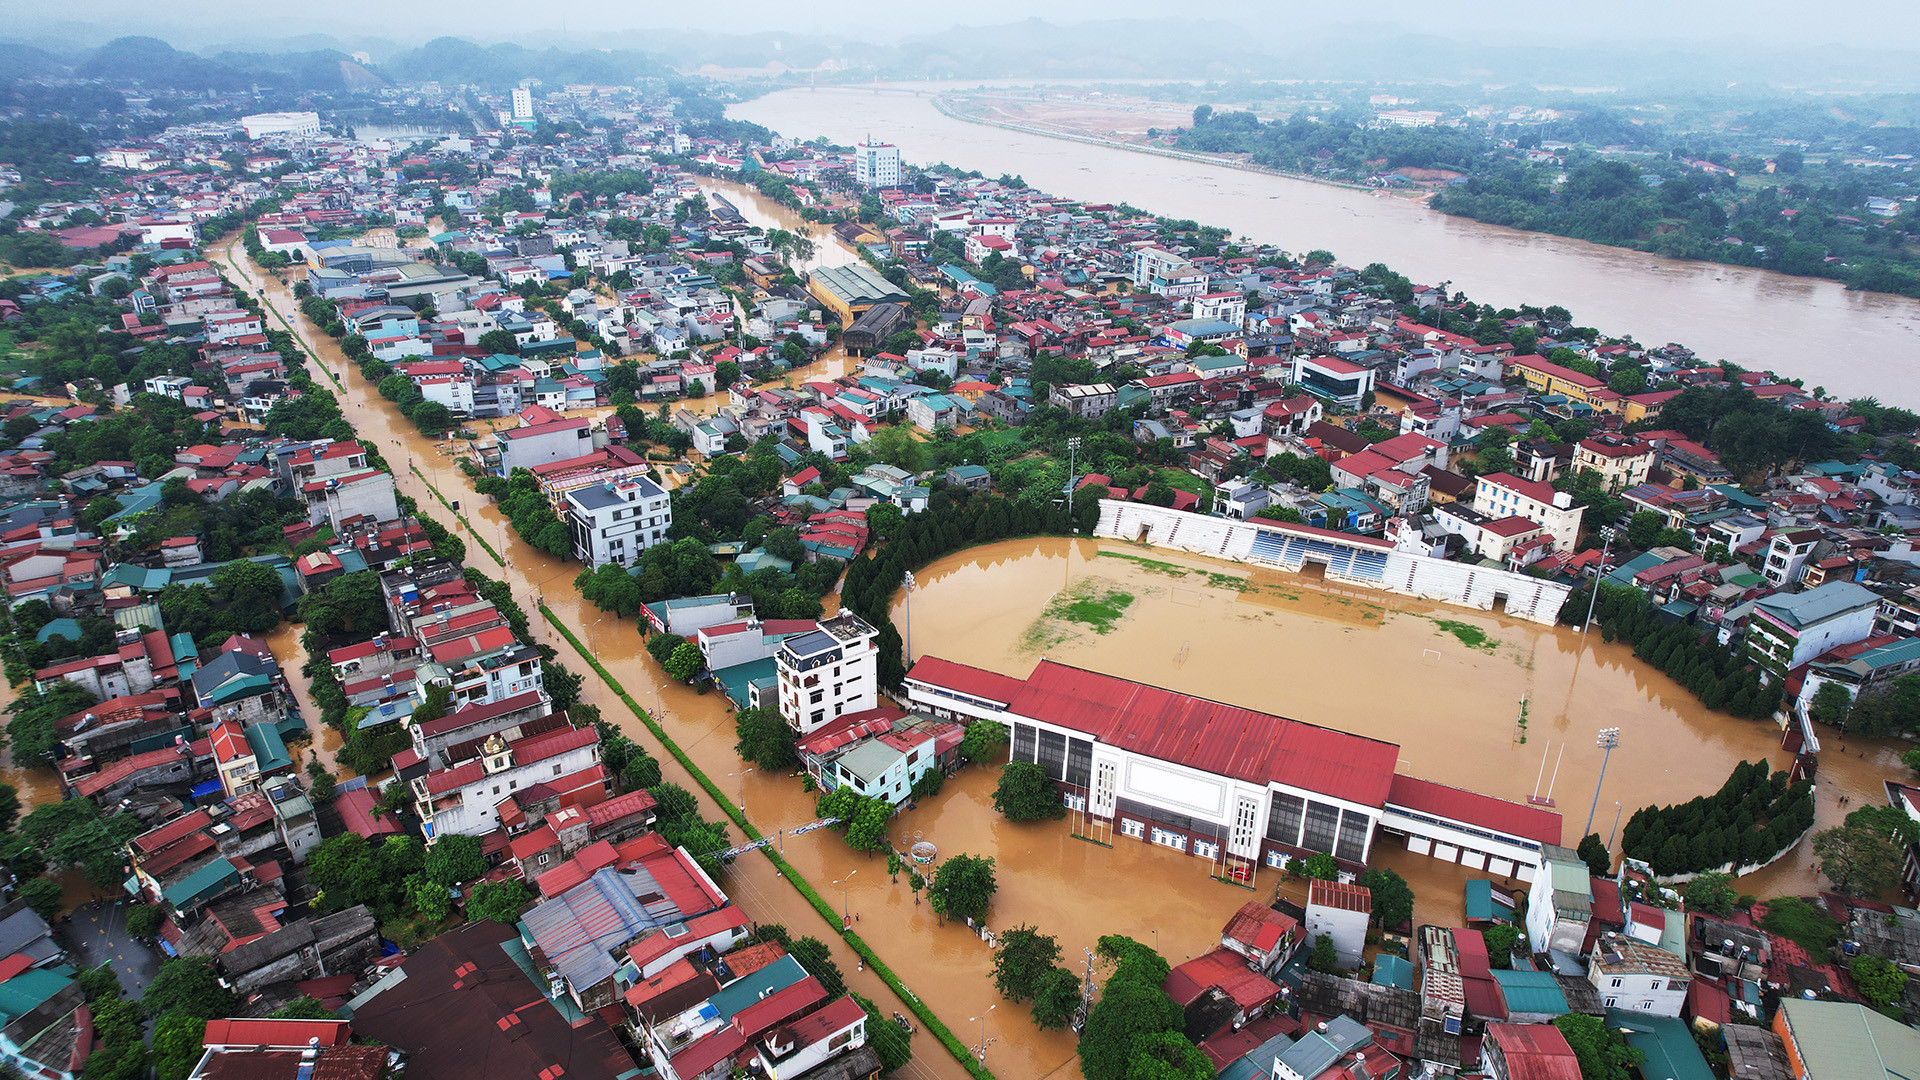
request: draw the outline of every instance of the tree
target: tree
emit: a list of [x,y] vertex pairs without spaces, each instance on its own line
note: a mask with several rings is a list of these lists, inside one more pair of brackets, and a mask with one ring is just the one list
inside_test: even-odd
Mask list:
[[830,948],[820,939],[810,936],[804,936],[788,943],[787,947],[790,953],[806,972],[820,982],[829,997],[837,997],[845,992],[844,975],[831,956]]
[[1809,704],[1809,714],[1815,722],[1838,727],[1844,727],[1854,699],[1841,684],[1831,681],[1823,681]]
[[534,899],[533,892],[523,882],[508,880],[499,882],[481,881],[474,886],[466,907],[468,917],[473,920],[486,920],[511,925],[517,922],[520,911]]
[[1651,546],[1662,529],[1666,527],[1666,519],[1659,513],[1649,510],[1635,512],[1629,522],[1627,534],[1628,542],[1633,548],[1643,550]]
[[959,755],[969,761],[991,761],[1004,756],[1009,742],[1009,732],[1007,726],[999,722],[986,720],[974,720],[967,726],[959,747]]
[[1166,1031],[1143,1035],[1135,1040],[1128,1060],[1127,1080],[1213,1080],[1217,1073],[1210,1059],[1180,1031]]
[[163,961],[155,978],[142,994],[141,1003],[149,1016],[156,1017],[169,1014],[196,1017],[204,1020],[231,1016],[238,1003],[234,994],[220,983],[219,975],[211,959],[204,957],[177,957]]
[[1079,1006],[1081,995],[1081,979],[1073,972],[1063,967],[1054,967],[1034,980],[1031,989],[1033,1019],[1036,1025],[1044,1030],[1064,1028],[1070,1023]]
[[1031,926],[1023,924],[1001,934],[995,953],[993,972],[995,986],[1003,997],[1017,1001],[1031,999],[1039,980],[1057,966],[1061,953],[1055,938],[1041,933]]
[[1901,852],[1886,836],[1862,823],[1850,823],[1818,832],[1813,838],[1812,849],[1820,864],[1820,871],[1832,884],[1836,892],[1846,896],[1863,897],[1877,896],[1893,886],[1898,880],[1902,862]]
[[1055,820],[1065,815],[1064,803],[1044,767],[1035,763],[1015,761],[1003,766],[994,797],[994,807],[1008,819],[1014,821]]
[[1315,970],[1330,974],[1339,973],[1342,969],[1340,964],[1336,947],[1330,934],[1324,933],[1316,936],[1309,954],[1308,965]]
[[433,881],[421,875],[415,875],[405,880],[404,893],[406,905],[430,926],[436,926],[447,918],[451,910],[451,899],[448,886]]
[[1315,853],[1304,860],[1303,870],[1306,876],[1314,879],[1332,881],[1338,878],[1338,864],[1332,855],[1324,853]]
[[486,874],[488,866],[478,837],[458,835],[444,836],[432,847],[427,850],[424,867],[425,878],[441,886],[449,887],[479,878]]
[[676,647],[663,666],[667,675],[680,682],[691,682],[700,671],[704,661],[698,647],[690,642],[683,642]]
[[1786,937],[1816,954],[1823,953],[1841,938],[1842,927],[1822,909],[1804,899],[1797,897],[1778,897],[1767,901],[1760,923],[1762,929]]
[[339,1018],[339,1014],[311,996],[303,995],[298,997],[270,1013],[268,1017],[272,1019],[317,1020],[334,1020]]
[[1591,833],[1581,839],[1577,849],[1577,854],[1587,866],[1591,875],[1595,877],[1606,877],[1611,872],[1612,862],[1612,855],[1605,842],[1601,840],[1597,833]]
[[126,929],[128,934],[136,938],[150,940],[156,936],[165,918],[163,910],[155,904],[137,904],[128,909],[126,921]]
[[1908,975],[1885,958],[1874,954],[1863,953],[1851,959],[1849,973],[1862,996],[1874,1007],[1888,1006],[1900,1000],[1908,981]]
[[762,770],[773,771],[790,769],[797,763],[792,730],[774,708],[747,708],[736,713],[736,753]]
[[698,806],[693,795],[685,787],[667,781],[646,789],[656,802],[656,820],[661,823],[682,822],[698,817]]
[[13,784],[0,783],[0,832],[10,832],[19,816],[20,802],[17,789]]
[[1144,1037],[1180,1030],[1184,1019],[1180,1007],[1155,983],[1120,979],[1118,973],[1103,987],[1100,998],[1089,1012],[1078,1046],[1082,1072],[1086,1080],[1128,1080],[1135,1042]]
[[476,344],[489,354],[519,355],[520,347],[516,337],[511,331],[496,329],[482,334]]
[[206,1019],[187,1015],[176,1015],[163,1018],[156,1024],[153,1035],[153,1064],[159,1080],[185,1080],[204,1053],[203,1041]]
[[872,852],[884,850],[888,847],[887,828],[894,814],[894,806],[884,798],[862,798],[847,821],[846,842],[856,850]]
[[1718,872],[1705,872],[1691,879],[1682,889],[1683,900],[1687,909],[1701,911],[1723,918],[1731,915],[1738,899],[1738,891],[1733,887],[1731,875]]
[[1579,1060],[1583,1080],[1630,1080],[1631,1071],[1644,1062],[1644,1054],[1628,1045],[1621,1034],[1608,1026],[1602,1018],[1581,1014],[1568,1014],[1553,1021]]
[[57,721],[80,712],[97,703],[97,699],[85,689],[62,678],[42,692],[27,686],[6,709],[13,714],[6,727],[15,762],[25,765],[51,765],[56,742],[54,726]]
[[1370,889],[1373,918],[1384,928],[1394,928],[1410,921],[1414,913],[1415,895],[1403,877],[1391,869],[1378,868],[1368,870],[1358,877],[1357,884]]
[[25,881],[18,889],[18,896],[46,921],[52,922],[64,906],[64,891],[58,883],[43,876],[36,876]]
[[1511,966],[1512,951],[1521,938],[1518,928],[1509,924],[1498,923],[1485,930],[1483,934],[1489,960],[1495,967],[1506,968]]
[[853,998],[867,1014],[866,1031],[869,1045],[879,1058],[882,1073],[889,1073],[902,1068],[912,1059],[911,1035],[909,1031],[882,1014],[871,1000],[856,994]]
[[984,919],[997,887],[994,870],[995,859],[956,853],[936,870],[929,894],[931,906],[939,916],[978,921]]

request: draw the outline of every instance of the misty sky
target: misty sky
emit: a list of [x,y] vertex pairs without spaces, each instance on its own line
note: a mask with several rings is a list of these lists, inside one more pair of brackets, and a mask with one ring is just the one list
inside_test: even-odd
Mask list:
[[723,33],[763,31],[822,34],[884,41],[940,31],[950,26],[1008,23],[1036,16],[1065,25],[1093,18],[1201,18],[1229,20],[1282,39],[1290,33],[1350,26],[1393,32],[1425,33],[1504,44],[1576,45],[1582,42],[1683,41],[1777,48],[1825,44],[1904,49],[1920,41],[1920,4],[1910,0],[1851,0],[1824,11],[1801,0],[1609,0],[1580,4],[1549,4],[1534,0],[1374,0],[1363,7],[1279,0],[1220,0],[1205,6],[1156,0],[1103,0],[1097,4],[1028,0],[974,0],[967,4],[933,4],[920,0],[731,0],[718,4],[632,0],[565,0],[553,5],[507,0],[335,0],[319,5],[282,6],[227,0],[91,0],[85,5],[29,5],[20,0],[4,0],[11,25],[0,36],[25,36],[87,26],[91,37],[147,32],[186,47],[312,33],[384,39],[409,46],[440,35],[486,42],[510,40],[521,34],[549,41],[561,32],[587,46],[595,34],[665,28]]

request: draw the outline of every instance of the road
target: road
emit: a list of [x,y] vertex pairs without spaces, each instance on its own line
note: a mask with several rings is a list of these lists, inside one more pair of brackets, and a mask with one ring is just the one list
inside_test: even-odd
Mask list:
[[111,964],[126,997],[138,999],[157,974],[161,960],[157,952],[128,934],[126,928],[127,903],[94,901],[76,908],[62,923],[56,936],[80,967],[95,967],[105,963]]
[[[766,858],[748,856],[731,865],[720,883],[745,913],[757,923],[781,922],[796,936],[812,935],[826,942],[850,990],[873,1000],[882,1016],[913,1012],[875,973],[858,969],[859,959],[810,904]],[[335,388],[344,415],[362,432],[410,432],[411,426],[388,401],[373,393],[333,340],[305,325],[289,290],[253,267],[235,237],[219,247],[229,268],[264,300],[329,373],[344,376]],[[504,576],[538,628],[543,625],[534,605],[539,596],[573,592],[571,584],[576,568],[546,566],[519,547],[498,570],[484,549],[470,542],[467,561],[488,573]],[[419,508],[456,533],[459,527],[425,483],[408,466],[406,445],[394,440],[365,440],[387,453],[400,492],[415,498]],[[895,1075],[923,1080],[959,1080],[970,1075],[929,1033],[918,1029],[913,1040],[915,1058]],[[631,719],[627,706],[588,670],[583,698],[645,745],[653,742]],[[664,748],[652,748],[661,764],[663,779],[683,786],[695,794],[704,820],[726,821],[726,813]],[[504,553],[509,551],[507,535],[490,526],[477,533]],[[444,494],[466,507],[481,500],[469,490],[454,488]],[[413,460],[428,472],[445,469],[446,463],[419,456]],[[591,641],[592,628],[573,619],[568,627],[583,640]],[[566,653],[567,643],[546,628],[541,639]],[[476,525],[483,513],[471,513]],[[966,1031],[955,1032],[965,1042]]]

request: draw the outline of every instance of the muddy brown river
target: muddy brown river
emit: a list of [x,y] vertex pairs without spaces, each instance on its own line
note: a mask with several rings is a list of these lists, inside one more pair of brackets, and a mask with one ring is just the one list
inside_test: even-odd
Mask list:
[[1043,191],[1086,202],[1125,202],[1157,214],[1218,226],[1297,253],[1323,247],[1354,267],[1380,261],[1422,283],[1448,281],[1475,300],[1504,306],[1564,304],[1580,323],[1656,345],[1677,340],[1712,360],[1725,359],[1825,386],[1842,397],[1869,395],[1914,408],[1920,401],[1920,299],[1848,291],[1836,282],[1708,263],[1677,260],[1449,216],[1402,198],[992,127],[948,117],[932,105],[932,94],[964,85],[904,83],[783,90],[728,107],[728,115],[800,140],[823,136],[847,146],[868,136],[897,144],[908,164],[948,163],[990,175],[1016,174]]

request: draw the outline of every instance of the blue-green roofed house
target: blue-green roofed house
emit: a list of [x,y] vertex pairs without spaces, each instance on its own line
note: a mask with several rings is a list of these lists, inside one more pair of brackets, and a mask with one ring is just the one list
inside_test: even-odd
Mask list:
[[1279,1033],[1238,1059],[1230,1063],[1218,1075],[1218,1080],[1267,1080],[1271,1077],[1274,1061],[1286,1053],[1293,1044],[1293,1038]]
[[178,911],[186,911],[200,907],[241,883],[241,876],[234,864],[224,857],[213,860],[165,889],[162,894],[164,899]]
[[1413,986],[1413,966],[1407,959],[1388,953],[1382,953],[1376,957],[1371,982],[1378,985],[1392,986],[1400,989],[1411,990]]
[[77,620],[70,618],[57,618],[50,621],[35,634],[36,641],[41,644],[45,644],[56,636],[62,637],[71,642],[78,643],[82,635],[82,630]]
[[65,964],[23,971],[0,984],[0,1059],[27,1076],[69,1078],[79,1072],[72,1064],[77,1049],[84,1053],[86,1047],[76,1047],[75,1010],[84,1003],[84,994],[74,980],[75,969]]
[[[1645,1061],[1639,1070],[1642,1076],[1667,1080],[1712,1080],[1714,1075],[1685,1023],[1677,1018],[1663,1017],[1627,1010],[1607,1009],[1605,1017],[1606,1027],[1622,1032],[1628,1045],[1644,1054]],[[1905,1075],[1913,1075],[1916,1070],[1909,1067]],[[1909,1066],[1920,1066],[1920,1061],[1910,1061]]]
[[245,728],[247,741],[256,759],[256,767],[262,776],[292,768],[292,761],[280,732],[273,723],[260,722]]
[[149,568],[123,562],[116,565],[104,574],[101,582],[103,590],[122,587],[141,593],[156,593],[164,590],[173,579],[173,571],[162,568]]
[[1514,922],[1515,906],[1510,895],[1493,887],[1494,883],[1487,879],[1472,879],[1467,882],[1465,888],[1465,917],[1469,925],[1502,922],[1510,924]]
[[1507,1006],[1509,1021],[1515,1023],[1547,1023],[1569,1012],[1568,1003],[1555,975],[1551,971],[1494,969],[1491,974],[1500,987]]

